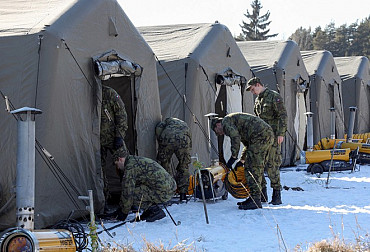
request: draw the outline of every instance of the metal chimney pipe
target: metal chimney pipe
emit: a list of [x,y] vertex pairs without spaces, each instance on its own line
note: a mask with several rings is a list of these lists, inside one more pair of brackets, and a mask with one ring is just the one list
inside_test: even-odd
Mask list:
[[214,149],[213,151],[212,145],[212,141],[214,144],[215,142],[217,147],[217,138],[218,139],[216,135],[211,128],[210,123],[213,118],[217,117],[218,114],[214,113],[209,113],[205,115],[204,116],[208,118],[208,130],[209,142],[210,158],[211,159],[210,162],[211,164],[215,162],[215,160],[218,160],[219,158],[218,154]]
[[353,133],[355,120],[355,116],[357,108],[358,107],[349,107],[350,111],[349,124],[347,136],[346,142],[352,142]]
[[26,107],[11,111],[12,114],[26,114],[26,120],[18,120],[17,131],[18,131],[17,146],[17,155],[16,178],[16,206],[17,226],[28,230],[33,231],[34,227],[35,178],[35,122],[32,118],[32,114],[41,114],[42,110]]
[[311,112],[306,112],[307,120],[307,151],[313,151],[313,145],[314,147],[313,140],[313,113]]
[[330,137],[331,139],[335,139],[335,127],[336,129],[335,124],[335,108],[333,107],[329,109],[330,111],[331,119],[330,130],[331,128],[330,133]]

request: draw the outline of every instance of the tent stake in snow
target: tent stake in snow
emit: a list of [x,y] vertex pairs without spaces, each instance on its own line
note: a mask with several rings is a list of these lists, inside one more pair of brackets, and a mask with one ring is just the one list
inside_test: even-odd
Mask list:
[[[202,178],[200,169],[202,168],[202,165],[198,158],[198,154],[196,154],[196,156],[190,158],[194,158],[197,160],[193,162],[193,165],[197,170],[199,182],[201,192],[203,203],[205,214],[206,219],[206,223],[209,224],[208,215],[206,205],[206,201],[204,191]],[[195,175],[195,182],[197,178]],[[195,201],[195,196],[194,199]]]
[[204,207],[205,215],[206,219],[206,223],[209,224],[207,209],[206,205],[206,201],[204,192],[203,183],[200,170],[198,167],[198,174],[200,186],[202,197],[202,199]]
[[176,226],[181,225],[181,221],[175,222],[175,221],[170,213],[166,207],[166,206],[164,203],[163,206],[168,214],[175,225]]

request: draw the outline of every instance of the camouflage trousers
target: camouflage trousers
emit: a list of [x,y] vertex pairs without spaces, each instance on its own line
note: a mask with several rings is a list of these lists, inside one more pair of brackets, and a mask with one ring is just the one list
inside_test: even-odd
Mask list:
[[[270,184],[271,188],[278,190],[282,189],[281,188],[280,179],[280,170],[279,170],[281,163],[282,158],[281,157],[281,144],[278,144],[277,139],[277,137],[274,137],[274,142],[271,148],[268,159],[265,166],[265,172],[267,173],[268,177],[270,180]],[[261,186],[263,187],[261,188],[266,187],[267,183],[265,178],[266,177],[262,176],[262,181]]]
[[[182,146],[181,147],[172,145],[162,145],[160,144],[158,149],[157,158],[158,163],[162,165],[166,170],[176,181],[177,187],[179,193],[187,193],[189,184],[189,165],[191,161],[190,148],[188,145]],[[179,162],[174,172],[171,168],[171,158],[174,153],[177,158]]]
[[244,163],[245,171],[245,175],[248,187],[249,187],[251,197],[260,197],[261,193],[261,184],[266,160],[267,160],[274,138],[272,130],[268,130],[260,133],[260,134],[253,136],[254,137],[247,149],[245,164]]
[[[127,155],[128,151],[124,141],[122,146],[117,149],[115,149],[113,142],[111,144],[103,145],[101,145],[101,150],[100,148],[101,154],[101,162],[103,179],[104,183],[104,187],[103,192],[104,192],[105,200],[107,201],[110,196],[109,189],[109,184],[107,176],[107,166],[115,166],[114,161],[119,157],[123,157],[121,156]],[[108,164],[107,165],[107,161],[108,151],[112,156],[112,163]]]
[[[149,187],[143,184],[139,186],[134,189],[132,205],[137,206],[144,210],[144,211],[154,204],[161,204],[171,200],[175,193],[176,189],[176,182],[172,179],[158,185],[159,186],[155,188]],[[121,196],[120,202],[120,206],[122,209],[126,209],[126,199]]]

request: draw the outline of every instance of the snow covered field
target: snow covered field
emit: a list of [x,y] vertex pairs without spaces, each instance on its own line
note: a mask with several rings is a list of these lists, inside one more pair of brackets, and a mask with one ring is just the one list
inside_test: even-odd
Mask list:
[[[334,235],[338,235],[342,239],[354,242],[356,237],[370,233],[370,166],[357,166],[357,171],[353,172],[347,171],[330,173],[329,182],[326,186],[327,172],[319,178],[304,171],[299,171],[301,167],[292,167],[281,171],[281,180],[282,186],[301,188],[305,191],[282,190],[282,198],[283,204],[278,206],[263,204],[263,209],[251,210],[239,210],[236,203],[241,200],[234,199],[230,194],[228,200],[208,201],[207,205],[209,224],[206,224],[205,215],[202,201],[191,199],[187,204],[173,205],[167,208],[176,221],[181,221],[181,225],[175,226],[171,219],[167,217],[153,223],[140,222],[126,224],[110,232],[116,234],[112,239],[104,232],[99,237],[105,243],[131,244],[133,248],[139,251],[143,248],[144,240],[156,244],[162,243],[166,247],[171,248],[179,242],[192,243],[196,251],[293,251],[298,244],[304,251],[311,243],[325,239],[333,239]],[[271,199],[272,189],[268,188],[269,199]],[[117,223],[108,223],[106,227],[112,226]],[[130,214],[128,219],[135,215]],[[370,237],[364,238],[369,241]]]

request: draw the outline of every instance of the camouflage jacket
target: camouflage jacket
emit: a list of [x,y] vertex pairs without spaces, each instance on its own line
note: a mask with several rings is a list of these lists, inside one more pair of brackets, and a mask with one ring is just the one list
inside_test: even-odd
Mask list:
[[231,152],[233,157],[237,158],[239,152],[240,146],[240,142],[244,143],[245,148],[243,149],[242,156],[246,156],[245,155],[246,150],[250,144],[254,142],[253,139],[259,135],[264,134],[268,131],[272,131],[271,127],[265,122],[259,118],[251,114],[245,113],[231,113],[223,118],[222,123],[224,134],[230,137],[231,141]]
[[148,188],[153,188],[153,195],[155,195],[158,191],[163,192],[163,191],[168,192],[169,198],[170,199],[174,193],[176,189],[176,182],[168,172],[160,165],[156,162],[148,158],[130,155],[129,154],[126,158],[123,171],[122,186],[121,203],[122,213],[128,213],[132,207],[133,201],[135,194],[135,188],[145,185]]
[[101,117],[101,126],[100,133],[101,145],[105,146],[113,143],[115,137],[121,137],[124,139],[128,126],[127,119],[127,115],[124,104],[121,98],[115,90],[109,87],[102,85],[102,94]]
[[170,118],[167,118],[163,121],[157,124],[155,131],[157,140],[159,144],[164,145],[172,144],[175,142],[180,142],[185,143],[190,146],[191,146],[191,135],[190,130],[186,122],[176,118],[168,117]]
[[274,132],[275,136],[284,136],[287,129],[287,113],[282,97],[276,92],[267,88],[263,92],[258,95],[255,100],[254,111],[255,114],[269,124],[272,128]]

